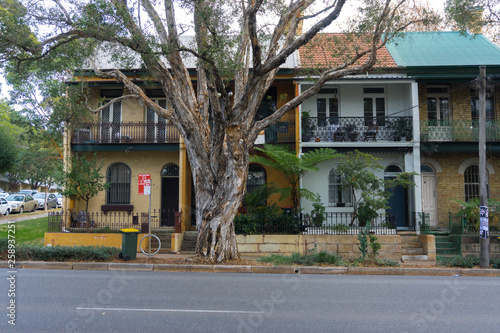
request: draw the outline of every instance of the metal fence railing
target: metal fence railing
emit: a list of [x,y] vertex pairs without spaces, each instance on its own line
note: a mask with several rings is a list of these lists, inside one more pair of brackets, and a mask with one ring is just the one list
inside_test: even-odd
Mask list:
[[[89,212],[88,214],[83,211],[77,213],[72,211],[61,211],[59,212],[49,212],[48,217],[48,232],[79,232],[83,233],[90,232],[119,232],[120,229],[129,228],[134,228],[146,233],[148,229],[148,220],[149,214],[146,212],[137,212],[133,213],[123,212]],[[151,228],[174,227],[181,214],[174,210],[153,210],[151,213]]]
[[[237,234],[293,234],[316,235],[357,235],[366,225],[357,219],[352,219],[352,213],[326,213],[324,218],[320,221],[311,217],[306,214],[263,214],[240,214],[235,219],[235,230]],[[370,232],[381,235],[385,235],[396,234],[397,230],[396,225],[396,220],[394,215],[381,215],[370,221]]]
[[[479,235],[479,216],[475,219],[468,219],[464,216],[461,216],[457,214],[453,214],[449,211],[449,226],[448,226],[450,234],[467,235]],[[496,214],[492,214],[489,218],[489,231],[490,235],[500,235],[500,227],[499,216]]]

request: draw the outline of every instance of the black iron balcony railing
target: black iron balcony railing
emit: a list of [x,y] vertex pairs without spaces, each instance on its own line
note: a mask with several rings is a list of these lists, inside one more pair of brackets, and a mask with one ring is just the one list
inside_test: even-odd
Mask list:
[[[479,120],[420,120],[420,140],[425,142],[430,141],[447,141],[470,142],[478,142],[479,138]],[[500,141],[500,123],[496,120],[491,120],[489,118],[486,122],[486,141]]]
[[[179,143],[180,136],[178,131],[172,124],[164,123],[130,122],[103,122],[94,124],[84,124],[78,129],[74,131],[72,138],[72,144],[105,144],[128,143]],[[265,129],[265,143],[295,142],[295,126],[293,122],[278,122]]]
[[78,129],[74,131],[72,139],[72,144],[98,144],[121,143],[179,143],[179,132],[172,124],[160,123],[134,122],[102,122],[94,124],[84,124]]
[[413,134],[412,117],[340,117],[336,118],[318,117],[302,117],[302,142],[326,141],[333,142],[349,141],[353,142],[358,141],[391,141],[412,140]]
[[265,129],[265,143],[278,143],[295,142],[295,124],[292,122],[284,122],[280,121],[271,125]]

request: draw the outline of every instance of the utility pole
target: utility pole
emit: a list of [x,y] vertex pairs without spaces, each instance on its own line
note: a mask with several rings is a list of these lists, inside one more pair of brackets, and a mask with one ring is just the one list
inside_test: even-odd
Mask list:
[[486,157],[486,92],[487,88],[486,83],[486,66],[480,66],[479,85],[479,191],[480,213],[480,268],[489,268],[489,237],[488,214],[487,189]]

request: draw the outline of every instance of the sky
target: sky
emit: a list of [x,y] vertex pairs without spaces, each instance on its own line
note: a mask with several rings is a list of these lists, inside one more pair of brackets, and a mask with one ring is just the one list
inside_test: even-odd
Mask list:
[[[2,72],[0,72],[0,98],[8,98],[10,88],[7,84],[5,80],[4,76]],[[355,1],[347,2],[351,4],[351,5],[343,9],[339,18],[339,20],[345,20],[345,18],[349,16],[350,13],[352,13],[353,8],[357,2],[357,0],[353,0]],[[428,1],[429,5],[433,7],[436,10],[442,12],[444,7],[445,0],[422,0],[424,1]],[[329,29],[324,30],[327,31],[334,31]],[[305,29],[308,27],[305,25]],[[412,1],[414,0],[409,0]]]

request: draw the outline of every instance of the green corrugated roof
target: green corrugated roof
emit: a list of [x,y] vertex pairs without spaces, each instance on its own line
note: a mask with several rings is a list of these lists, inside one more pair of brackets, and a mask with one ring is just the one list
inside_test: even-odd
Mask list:
[[387,48],[399,67],[450,66],[469,66],[492,65],[500,65],[500,48],[494,44],[482,35],[468,36],[464,36],[457,32],[409,32],[403,37],[394,40],[387,44]]

